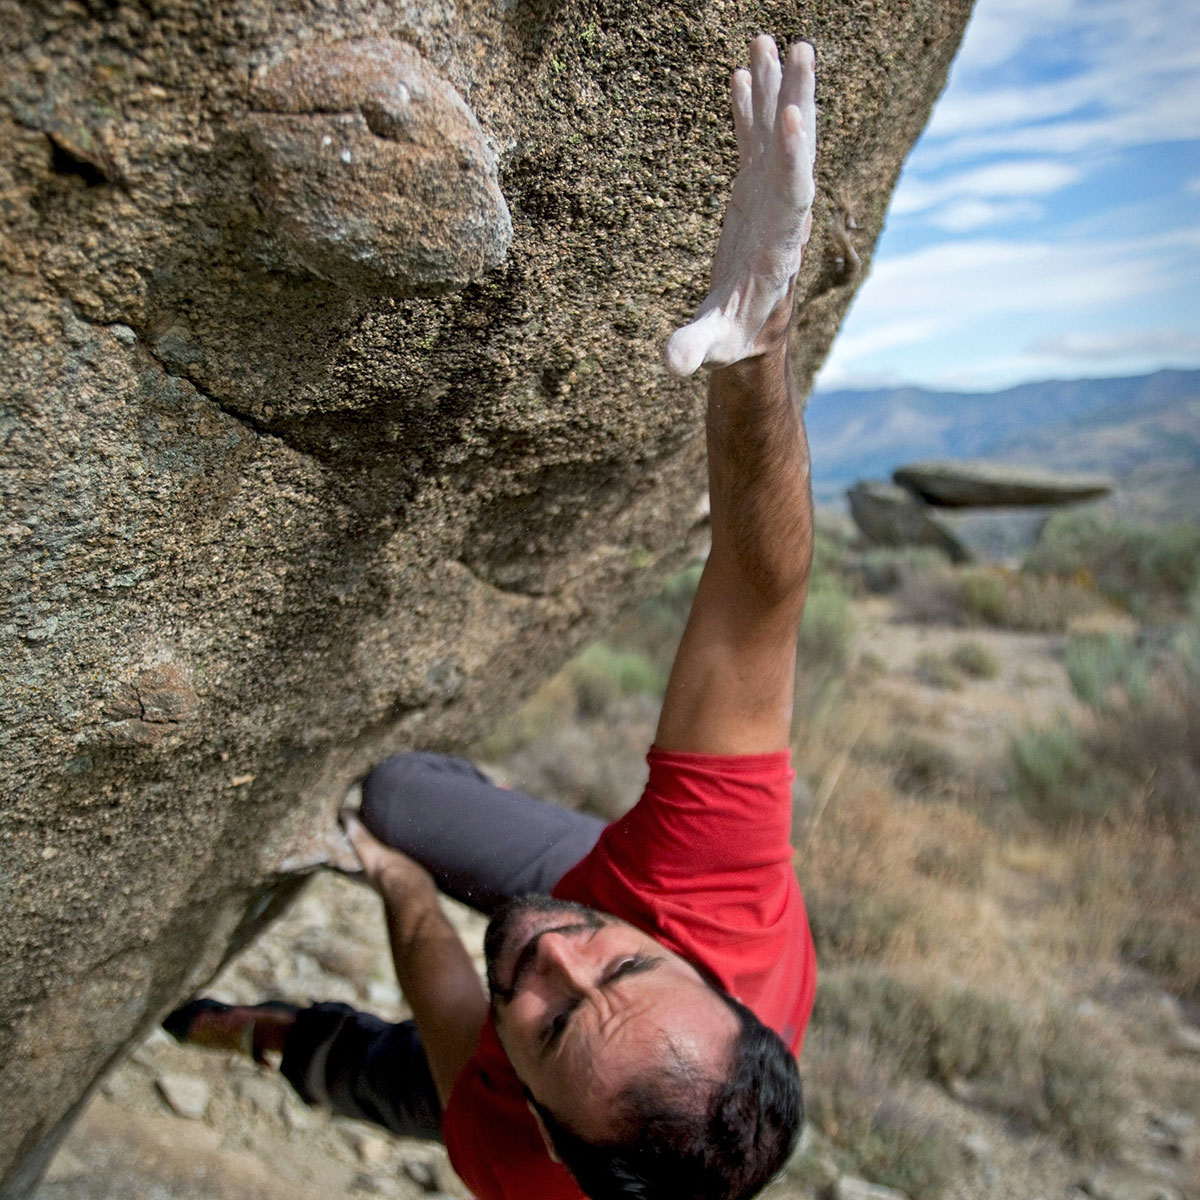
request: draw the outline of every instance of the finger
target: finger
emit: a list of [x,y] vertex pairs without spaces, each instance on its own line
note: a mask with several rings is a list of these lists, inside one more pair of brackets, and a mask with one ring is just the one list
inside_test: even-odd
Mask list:
[[357,811],[351,808],[343,808],[339,814],[339,821],[354,852],[364,869],[368,867],[368,861],[375,856],[382,845],[367,829],[360,820]]
[[753,144],[753,118],[751,77],[749,72],[744,69],[738,69],[732,76],[730,88],[734,122],[740,160],[747,163],[752,156]]
[[753,107],[755,128],[759,138],[769,138],[774,123],[781,78],[781,70],[777,46],[773,38],[764,34],[755,38],[750,45],[750,71],[753,83]]
[[797,41],[789,47],[784,65],[778,103],[781,110],[789,106],[795,106],[800,111],[810,157],[815,159],[816,143],[815,67],[815,51],[809,42]]
[[801,110],[793,104],[781,110],[777,133],[779,156],[782,166],[782,188],[790,207],[798,213],[810,208],[815,195],[815,188],[812,165],[813,159],[805,132]]

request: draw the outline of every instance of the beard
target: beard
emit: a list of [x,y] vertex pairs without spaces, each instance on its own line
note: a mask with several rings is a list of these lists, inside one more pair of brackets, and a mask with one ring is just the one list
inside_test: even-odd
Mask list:
[[525,895],[508,900],[493,913],[486,930],[484,944],[487,984],[493,1006],[509,1003],[523,980],[534,967],[539,939],[544,932],[569,932],[601,929],[610,919],[586,906],[541,895]]

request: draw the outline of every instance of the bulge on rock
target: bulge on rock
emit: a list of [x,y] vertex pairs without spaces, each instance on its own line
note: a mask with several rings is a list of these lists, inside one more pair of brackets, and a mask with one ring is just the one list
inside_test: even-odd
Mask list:
[[283,258],[294,266],[350,289],[418,295],[457,290],[503,262],[513,237],[511,217],[499,184],[495,156],[475,116],[452,86],[436,76],[413,46],[390,39],[362,39],[331,45],[301,47],[260,70],[254,80],[247,132],[256,161],[256,197]]

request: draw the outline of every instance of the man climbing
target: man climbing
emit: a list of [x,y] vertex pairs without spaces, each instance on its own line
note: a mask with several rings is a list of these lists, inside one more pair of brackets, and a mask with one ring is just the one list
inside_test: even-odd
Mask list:
[[[812,558],[808,449],[786,349],[795,281],[811,226],[816,128],[812,47],[798,41],[781,64],[773,39],[759,36],[731,87],[740,163],[704,303],[666,345],[666,366],[677,376],[710,365],[707,419],[712,544],[666,690],[644,795],[630,813],[611,825],[495,787],[464,761],[419,753],[390,758],[367,777],[360,813],[343,812],[343,824],[368,879],[383,899],[398,979],[415,1019],[395,1026],[341,1004],[228,1006],[202,999],[170,1015],[165,1026],[184,1042],[282,1057],[281,1070],[304,1099],[409,1136],[444,1139],[454,1168],[481,1200],[665,1196],[732,1199],[754,1195],[782,1166],[794,1147],[802,1112],[795,1059],[812,1006],[816,974],[811,939],[792,864],[789,744],[797,632]],[[438,889],[492,915],[485,942],[487,994],[438,902]]]

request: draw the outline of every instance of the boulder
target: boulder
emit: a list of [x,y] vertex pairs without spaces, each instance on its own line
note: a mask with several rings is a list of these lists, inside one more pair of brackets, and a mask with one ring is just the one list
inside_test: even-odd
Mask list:
[[935,517],[926,505],[902,487],[877,481],[860,481],[846,491],[852,518],[866,540],[874,545],[886,547],[930,547],[945,553],[951,561],[958,563],[971,561],[971,553],[955,534]]
[[1045,469],[1023,468],[1000,462],[943,460],[922,462],[900,467],[893,472],[893,480],[930,505],[953,508],[1063,506],[1108,495],[1113,489],[1113,482],[1106,477],[1092,474],[1068,474]]
[[800,388],[808,389],[867,264],[899,169],[939,92],[968,15],[968,0],[882,6],[867,21],[849,0],[806,10],[741,0],[720,7],[634,0],[545,4],[247,0],[162,0],[146,5],[51,1],[8,7],[0,36],[0,260],[6,352],[0,361],[0,745],[5,764],[0,833],[0,1095],[19,1098],[0,1129],[0,1194],[26,1196],[70,1119],[109,1065],[287,902],[304,880],[292,871],[351,783],[386,753],[418,745],[465,748],[577,647],[683,560],[703,483],[702,380],[671,381],[660,364],[661,341],[700,301],[735,161],[726,83],[755,32],[813,38],[820,56],[821,186],[791,350]]

